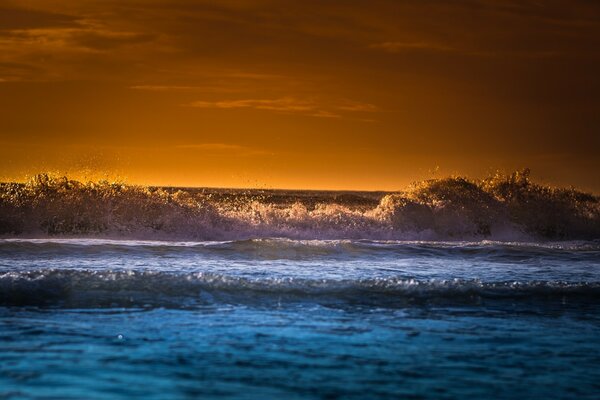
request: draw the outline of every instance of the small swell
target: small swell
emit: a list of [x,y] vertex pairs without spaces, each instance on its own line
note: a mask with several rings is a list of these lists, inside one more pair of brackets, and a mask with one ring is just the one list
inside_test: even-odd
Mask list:
[[375,278],[352,280],[340,280],[291,278],[244,278],[204,272],[184,273],[149,271],[101,271],[45,269],[39,270],[3,272],[0,276],[0,306],[11,306],[122,307],[164,306],[169,307],[190,307],[221,303],[315,302],[391,305],[404,305],[412,303],[475,303],[485,300],[558,300],[562,301],[582,299],[597,301],[600,297],[600,282],[525,281],[483,282],[476,280],[426,280],[383,278]]
[[[36,259],[60,258],[67,256],[72,259],[78,258],[82,260],[100,254],[109,254],[119,257],[161,257],[168,253],[169,257],[190,260],[200,257],[213,260],[239,260],[243,259],[255,261],[274,260],[325,260],[348,261],[360,258],[392,259],[396,260],[424,258],[454,259],[468,257],[470,261],[492,262],[511,262],[515,260],[540,259],[563,263],[579,262],[583,260],[594,262],[600,259],[600,241],[513,242],[499,241],[443,241],[347,240],[299,240],[280,238],[266,238],[225,241],[178,241],[120,240],[93,238],[12,238],[0,240],[0,254],[9,258],[18,259],[23,255]],[[11,269],[9,262],[4,269]]]
[[600,239],[600,198],[572,189],[557,189],[530,182],[528,170],[507,176],[495,176],[479,181],[457,177],[425,181],[403,192],[389,194],[293,191],[248,191],[157,188],[106,182],[77,182],[64,177],[39,175],[27,183],[0,183],[0,235],[7,237],[71,236],[163,240],[233,240],[276,237],[296,239],[443,240],[476,240],[585,239]]

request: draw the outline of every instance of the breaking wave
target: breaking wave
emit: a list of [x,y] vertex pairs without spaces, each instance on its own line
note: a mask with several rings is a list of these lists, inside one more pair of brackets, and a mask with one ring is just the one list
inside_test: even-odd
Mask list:
[[493,239],[502,240],[559,239],[600,239],[600,197],[572,189],[554,188],[533,183],[526,170],[506,176],[497,175],[478,181],[457,177],[424,181],[403,192],[390,193],[239,190],[176,189],[139,186],[105,181],[83,182],[42,174],[25,183],[0,183],[0,235],[6,237],[73,236],[173,240],[232,240],[275,237],[299,239],[445,240]]

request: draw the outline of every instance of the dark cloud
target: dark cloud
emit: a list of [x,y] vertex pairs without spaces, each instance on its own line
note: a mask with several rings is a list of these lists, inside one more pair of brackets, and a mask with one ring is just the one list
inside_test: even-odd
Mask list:
[[72,34],[70,40],[75,45],[97,50],[107,50],[130,45],[142,44],[152,41],[155,37],[155,35],[142,33],[116,32],[105,32],[83,31]]
[[70,15],[36,10],[21,8],[12,8],[0,6],[0,31],[27,29],[52,28],[61,27],[72,27],[78,25],[77,17]]

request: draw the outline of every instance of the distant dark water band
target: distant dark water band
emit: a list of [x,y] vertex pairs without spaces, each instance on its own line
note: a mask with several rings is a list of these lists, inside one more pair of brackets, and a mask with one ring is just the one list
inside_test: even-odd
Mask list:
[[349,280],[286,278],[243,278],[211,273],[181,273],[145,271],[101,271],[45,269],[41,270],[5,272],[0,274],[0,305],[13,306],[115,307],[142,306],[188,307],[218,303],[267,304],[286,302],[313,302],[362,304],[386,306],[429,303],[458,304],[462,303],[475,304],[486,300],[516,302],[532,300],[565,302],[583,300],[598,303],[600,299],[600,282],[523,281],[483,282],[476,280],[425,280],[382,278]]

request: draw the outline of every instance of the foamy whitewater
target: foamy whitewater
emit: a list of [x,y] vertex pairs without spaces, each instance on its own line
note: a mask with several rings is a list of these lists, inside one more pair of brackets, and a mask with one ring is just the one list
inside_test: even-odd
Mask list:
[[573,190],[554,189],[532,183],[525,172],[479,181],[455,178],[424,182],[404,192],[391,193],[149,188],[104,182],[81,183],[42,175],[25,184],[2,184],[0,195],[0,399],[231,398],[264,399],[405,398],[596,398],[600,390],[600,216],[598,197]]

